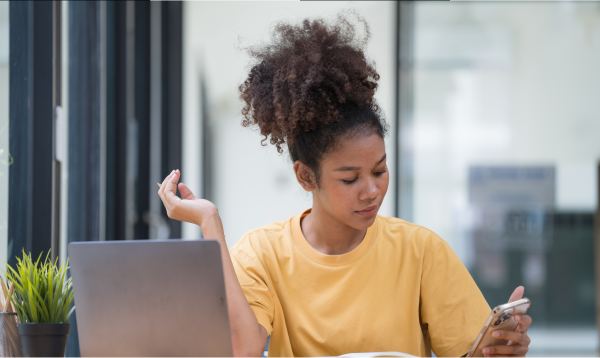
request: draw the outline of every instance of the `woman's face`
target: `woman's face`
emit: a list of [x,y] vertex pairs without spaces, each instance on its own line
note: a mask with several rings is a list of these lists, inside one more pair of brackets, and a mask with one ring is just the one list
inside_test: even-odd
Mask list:
[[319,184],[315,189],[313,193],[327,213],[341,222],[351,227],[361,230],[365,229],[372,225],[387,191],[389,182],[389,175],[386,162],[386,155],[384,141],[377,133],[369,135],[356,135],[350,136],[340,142],[335,150],[327,155],[321,163],[321,174]]

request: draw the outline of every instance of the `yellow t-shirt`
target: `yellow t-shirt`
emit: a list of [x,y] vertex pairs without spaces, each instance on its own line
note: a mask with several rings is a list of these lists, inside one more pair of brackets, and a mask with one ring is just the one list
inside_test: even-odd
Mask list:
[[396,218],[378,216],[360,244],[350,252],[342,255],[325,255],[314,249],[306,240],[301,230],[300,219],[309,213],[310,209],[287,220],[272,223],[247,233],[231,249],[230,253],[239,281],[247,299],[259,322],[271,336],[268,356],[335,356],[348,353],[396,351],[421,356],[430,356],[430,347],[437,356],[461,356],[467,353],[489,315],[491,310],[469,273],[448,244],[428,229]]

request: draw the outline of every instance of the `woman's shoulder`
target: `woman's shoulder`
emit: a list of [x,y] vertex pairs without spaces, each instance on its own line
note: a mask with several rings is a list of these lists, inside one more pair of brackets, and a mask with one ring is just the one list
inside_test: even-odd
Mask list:
[[390,240],[396,242],[400,241],[404,244],[420,246],[424,250],[428,250],[433,249],[443,242],[445,242],[435,232],[428,228],[399,218],[382,216],[378,215],[379,232],[386,240]]
[[264,252],[267,247],[281,246],[287,236],[291,235],[290,224],[292,218],[284,220],[275,221],[248,231],[240,238],[238,242],[231,247],[231,251],[240,250],[247,254],[259,252]]

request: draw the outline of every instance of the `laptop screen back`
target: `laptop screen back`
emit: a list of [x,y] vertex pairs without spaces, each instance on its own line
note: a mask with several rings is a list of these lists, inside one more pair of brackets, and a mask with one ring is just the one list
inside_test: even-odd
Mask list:
[[131,241],[77,242],[69,244],[69,253],[76,309],[77,328],[82,356],[232,356],[232,352],[223,272],[219,242],[212,240],[160,240],[156,241]]

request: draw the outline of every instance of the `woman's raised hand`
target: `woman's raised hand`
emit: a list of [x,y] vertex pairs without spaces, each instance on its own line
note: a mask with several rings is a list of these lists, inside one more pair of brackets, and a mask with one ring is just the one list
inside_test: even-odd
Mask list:
[[222,223],[216,207],[213,203],[207,200],[196,198],[188,187],[180,182],[178,186],[182,198],[177,197],[176,193],[177,183],[180,177],[180,170],[174,170],[162,183],[158,193],[167,211],[169,218],[196,224],[201,226],[203,237],[219,241],[221,249],[221,256],[225,281],[230,326],[232,333],[233,356],[260,356],[267,341],[268,333],[258,322],[243,292],[234,269],[225,239]]
[[[170,175],[165,178],[158,192],[159,195],[166,209],[169,218],[196,224],[202,227],[202,223],[218,215],[217,207],[210,201],[203,199],[196,198],[191,191],[185,184],[181,183],[177,186],[177,183],[181,175],[179,170],[173,170]],[[175,193],[178,186],[182,198],[179,198]]]

